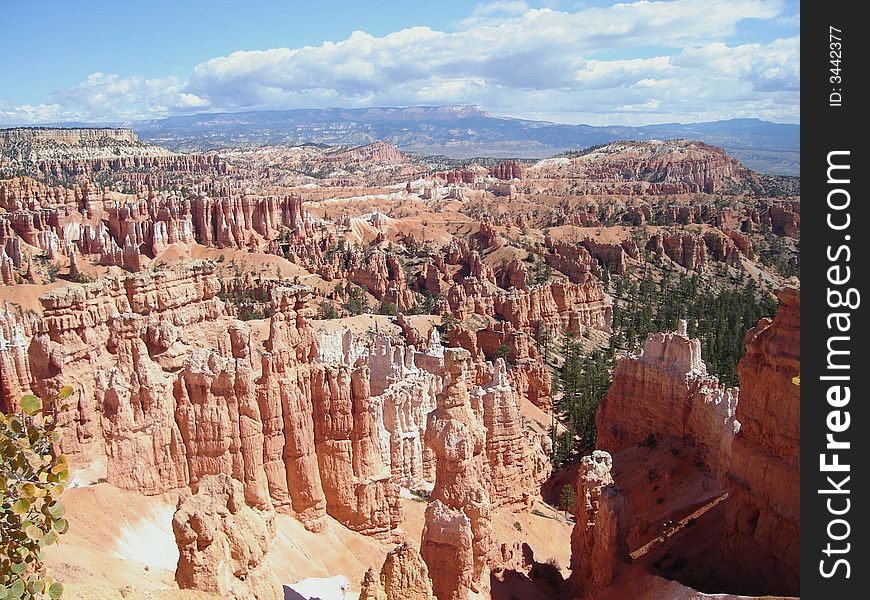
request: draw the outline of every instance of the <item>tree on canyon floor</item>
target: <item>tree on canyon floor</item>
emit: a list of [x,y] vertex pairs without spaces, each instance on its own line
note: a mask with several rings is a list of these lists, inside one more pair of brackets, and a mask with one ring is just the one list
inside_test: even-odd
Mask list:
[[562,488],[558,500],[559,507],[564,513],[567,519],[567,512],[576,506],[577,498],[577,492],[575,486],[571,484],[565,484]]
[[352,316],[360,315],[370,310],[365,290],[361,287],[348,282],[346,289],[346,295],[347,299],[342,307]]
[[20,412],[12,414],[0,414],[0,513],[0,599],[17,599],[60,598],[64,587],[49,576],[44,565],[45,548],[55,543],[68,529],[63,506],[59,501],[69,477],[68,462],[65,455],[56,453],[55,448],[60,440],[56,412],[69,408],[65,401],[73,394],[73,389],[66,385],[51,403],[51,410],[44,413],[41,399],[33,395],[23,396],[20,401]]
[[555,407],[568,431],[554,436],[553,443],[554,452],[553,461],[555,466],[559,467],[568,462],[575,453],[581,453],[594,447],[596,436],[595,417],[599,403],[606,394],[610,384],[610,372],[613,362],[614,353],[608,349],[597,351],[590,356],[584,355],[583,344],[566,335],[563,344],[564,361],[558,371],[556,386],[562,394],[555,403]]
[[385,300],[378,305],[376,312],[381,315],[396,316],[399,312],[396,304]]

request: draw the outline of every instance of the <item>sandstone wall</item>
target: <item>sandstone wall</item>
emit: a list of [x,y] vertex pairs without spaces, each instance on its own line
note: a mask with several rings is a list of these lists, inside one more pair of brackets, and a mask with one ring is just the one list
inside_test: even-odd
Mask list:
[[738,576],[753,592],[797,595],[799,591],[800,541],[800,389],[791,379],[800,372],[800,290],[786,288],[777,293],[781,303],[775,319],[764,319],[745,336],[747,351],[738,368],[741,390],[737,416],[742,426],[734,441],[728,477],[731,483],[726,513],[725,555],[732,563]]
[[700,340],[689,338],[685,332],[685,321],[678,332],[650,334],[640,355],[620,358],[614,371],[612,384],[596,415],[597,433],[597,447],[612,453],[644,442],[651,436],[658,438],[669,436],[695,445],[701,453],[700,458],[721,476],[730,463],[731,445],[739,425],[735,418],[735,411],[738,405],[739,389],[723,387],[715,377],[707,374],[706,366],[701,359]]

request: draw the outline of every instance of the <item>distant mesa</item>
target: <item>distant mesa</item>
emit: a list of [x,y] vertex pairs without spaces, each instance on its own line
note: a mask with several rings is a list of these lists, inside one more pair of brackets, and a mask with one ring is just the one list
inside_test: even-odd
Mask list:
[[577,151],[618,140],[692,139],[721,147],[752,169],[763,173],[798,175],[800,163],[800,125],[771,123],[757,119],[736,119],[697,123],[667,123],[639,127],[575,125],[496,116],[473,106],[411,106],[397,107],[302,109],[190,115],[136,122],[131,126],[144,139],[176,151],[202,151],[250,145],[319,143],[334,146],[359,146],[382,140],[393,144],[404,153],[443,155],[457,160],[478,157],[541,159],[568,151]]
[[23,127],[0,130],[0,177],[23,175],[51,181],[66,181],[103,176],[109,173],[125,171],[159,170],[169,172],[225,172],[216,156],[182,156],[164,148],[144,142],[129,128],[76,127],[72,128]]
[[8,145],[16,143],[35,143],[54,142],[60,144],[70,145],[96,143],[109,141],[136,144],[140,143],[139,137],[129,128],[72,127],[68,128],[40,127],[20,127],[16,128],[0,129],[0,145]]
[[407,158],[393,145],[388,142],[379,141],[373,143],[329,154],[328,159],[332,162],[343,164],[364,162],[368,162],[387,165],[400,164],[407,162]]

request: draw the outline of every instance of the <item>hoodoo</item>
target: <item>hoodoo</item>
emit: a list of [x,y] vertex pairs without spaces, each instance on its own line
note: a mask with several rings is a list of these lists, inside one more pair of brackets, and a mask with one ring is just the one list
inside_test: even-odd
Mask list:
[[[20,128],[0,130],[0,409],[13,432],[39,397],[60,431],[50,436],[69,464],[60,542],[45,549],[45,569],[74,597],[156,596],[248,599],[495,600],[706,598],[708,593],[797,594],[799,393],[790,380],[799,371],[799,290],[800,201],[798,181],[755,174],[722,149],[692,140],[614,142],[610,130],[598,146],[540,160],[523,157],[547,148],[530,139],[483,141],[495,119],[503,136],[528,121],[505,121],[469,107],[306,111],[305,120],[283,113],[220,114],[201,115],[118,128]],[[134,93],[152,84],[111,79],[106,88]],[[455,151],[469,157],[497,142],[498,156],[455,159]],[[184,103],[206,102],[185,85]],[[61,407],[53,399],[68,385],[73,391]],[[534,135],[552,135],[560,127],[546,123]],[[771,290],[784,287],[777,312]],[[380,44],[354,33],[353,43]]]

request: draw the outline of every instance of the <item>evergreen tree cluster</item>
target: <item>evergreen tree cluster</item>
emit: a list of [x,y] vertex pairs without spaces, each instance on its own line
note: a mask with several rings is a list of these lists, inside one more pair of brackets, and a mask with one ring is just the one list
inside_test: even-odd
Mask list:
[[554,448],[562,463],[570,457],[572,450],[582,451],[594,447],[596,436],[595,417],[600,400],[607,394],[611,380],[610,373],[614,360],[615,353],[610,349],[595,352],[590,356],[584,355],[582,345],[577,341],[566,337],[564,344],[564,361],[558,373],[558,388],[562,393],[554,407],[562,416],[563,423],[567,429],[567,435],[554,439]]
[[710,373],[717,375],[722,383],[729,386],[737,385],[737,365],[745,350],[744,335],[763,317],[775,315],[776,303],[770,294],[759,289],[753,280],[741,273],[734,285],[717,289],[704,282],[698,274],[679,273],[676,277],[670,271],[664,271],[657,282],[652,269],[646,269],[637,281],[622,277],[616,282],[611,349],[638,351],[649,333],[675,330],[679,319],[687,320],[689,336],[701,338],[702,356]]
[[737,364],[745,352],[744,339],[746,334],[762,317],[772,317],[776,311],[776,302],[770,294],[759,289],[752,279],[740,274],[734,282],[717,289],[696,274],[655,270],[646,266],[638,277],[614,276],[610,288],[614,298],[612,334],[608,348],[585,353],[579,340],[566,336],[563,341],[563,361],[557,370],[554,386],[554,411],[567,430],[559,434],[554,422],[551,431],[553,446],[552,462],[557,468],[570,461],[573,456],[595,447],[595,417],[599,404],[607,393],[611,382],[611,374],[618,353],[638,352],[650,333],[675,330],[680,319],[687,319],[689,337],[700,337],[703,358],[710,373],[717,376],[724,385],[737,386]]

